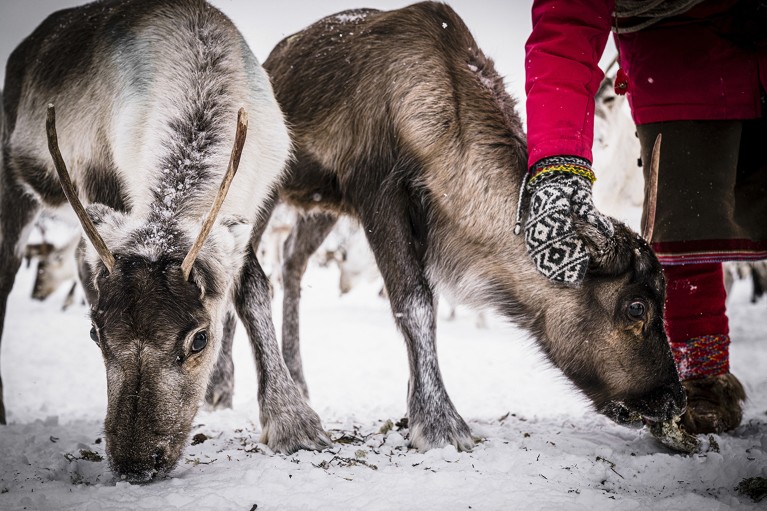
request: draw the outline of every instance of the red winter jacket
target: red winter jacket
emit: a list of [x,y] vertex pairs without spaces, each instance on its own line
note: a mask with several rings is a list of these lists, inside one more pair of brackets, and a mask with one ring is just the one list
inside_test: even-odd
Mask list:
[[[629,77],[628,97],[636,124],[673,120],[749,119],[762,116],[760,102],[761,88],[767,88],[767,40],[762,39],[760,44],[749,47],[736,40],[745,32],[738,23],[749,22],[748,16],[737,17],[735,10],[757,2],[746,0],[712,0],[698,5],[683,15],[664,20],[641,31],[617,36],[621,66]],[[603,76],[598,64],[614,22],[612,16],[615,0],[535,0],[532,10],[533,29],[526,45],[526,77],[529,166],[546,156],[573,155],[592,161],[594,98]]]

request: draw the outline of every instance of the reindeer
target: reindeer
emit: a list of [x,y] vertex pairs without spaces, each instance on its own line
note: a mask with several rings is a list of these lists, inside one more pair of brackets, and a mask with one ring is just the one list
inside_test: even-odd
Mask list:
[[15,50],[8,61],[4,97],[5,130],[2,139],[4,165],[0,179],[0,320],[4,320],[6,301],[21,260],[28,231],[42,207],[63,207],[69,201],[89,239],[78,253],[79,271],[91,309],[90,337],[101,351],[106,367],[108,404],[104,427],[108,459],[115,474],[134,482],[145,482],[168,473],[179,460],[201,400],[215,407],[231,403],[231,345],[237,313],[248,331],[259,373],[259,398],[263,442],[281,453],[330,444],[315,412],[305,403],[282,361],[271,321],[268,283],[254,253],[261,232],[251,232],[284,169],[290,148],[289,134],[266,75],[231,21],[203,0],[130,0],[96,2],[52,14]]
[[70,281],[69,291],[65,299],[62,309],[66,310],[74,301],[74,296],[77,288],[76,275],[75,254],[79,241],[79,237],[69,241],[64,247],[57,247],[50,243],[31,244],[26,247],[24,256],[28,266],[34,258],[38,262],[31,297],[41,301],[45,300],[59,288],[65,282]]
[[[65,283],[69,283],[69,291],[64,301],[62,309],[65,310],[75,302],[75,295],[78,288],[75,255],[80,239],[80,233],[79,224],[70,227],[69,223],[42,214],[36,222],[32,234],[28,240],[25,248],[24,259],[28,268],[34,261],[36,265],[36,272],[31,297],[41,301],[45,300]],[[52,239],[47,236],[51,229],[63,234]],[[38,238],[35,243],[31,243],[32,237]]]
[[453,406],[442,381],[436,353],[435,304],[438,289],[468,304],[490,306],[528,331],[552,363],[592,400],[597,410],[620,422],[639,419],[662,421],[680,415],[686,403],[663,328],[664,281],[660,265],[644,239],[616,221],[614,238],[607,239],[586,224],[578,227],[591,246],[592,267],[580,287],[557,286],[538,273],[526,251],[523,237],[514,234],[515,211],[526,172],[526,142],[522,124],[491,60],[482,53],[461,18],[445,4],[426,2],[387,12],[368,9],[346,11],[325,18],[280,42],[264,63],[294,136],[295,158],[280,191],[281,200],[303,211],[285,245],[283,277],[284,287],[283,353],[292,376],[308,395],[299,353],[298,309],[301,277],[308,259],[341,215],[350,215],[360,220],[385,283],[394,318],[405,339],[410,367],[408,410],[411,445],[422,450],[449,444],[468,450],[474,445],[469,428]]

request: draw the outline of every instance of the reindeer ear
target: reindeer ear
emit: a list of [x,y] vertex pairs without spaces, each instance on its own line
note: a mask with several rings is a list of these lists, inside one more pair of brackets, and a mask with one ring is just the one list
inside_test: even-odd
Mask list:
[[631,263],[630,244],[624,243],[627,227],[621,223],[611,219],[615,231],[614,235],[609,237],[594,225],[580,219],[574,219],[576,230],[585,242],[590,256],[589,274],[597,276],[613,276],[625,272]]
[[250,222],[244,217],[233,215],[226,215],[218,218],[216,224],[202,249],[201,254],[215,255],[212,257],[201,256],[205,261],[206,272],[202,272],[199,267],[202,259],[198,259],[190,269],[188,280],[198,287],[201,299],[213,291],[212,282],[216,282],[216,278],[211,281],[205,278],[205,273],[213,272],[223,277],[235,278],[237,276],[231,273],[232,268],[240,268],[242,259],[250,239],[252,227]]
[[86,208],[86,212],[96,226],[104,224],[108,226],[116,226],[122,223],[121,221],[125,215],[117,211],[106,205],[99,203],[93,203]]
[[[109,247],[114,247],[120,233],[125,232],[125,224],[128,219],[126,214],[113,209],[105,204],[95,203],[85,208],[85,213],[92,223],[94,227],[98,229],[100,239]],[[100,273],[95,271],[100,261],[104,263],[111,274],[112,267],[108,266],[96,247],[86,237],[81,238],[78,250],[78,258],[82,277],[84,269],[82,265],[88,263],[88,273],[92,275],[93,282],[87,282],[94,287],[90,290],[97,288],[95,279]]]
[[219,220],[222,225],[227,228],[233,239],[233,254],[242,254],[246,249],[250,240],[252,228],[251,223],[244,217],[236,215],[226,215]]

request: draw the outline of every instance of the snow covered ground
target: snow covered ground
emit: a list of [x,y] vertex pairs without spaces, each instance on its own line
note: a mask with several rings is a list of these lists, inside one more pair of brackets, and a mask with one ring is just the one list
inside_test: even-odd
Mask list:
[[[260,443],[255,371],[246,337],[241,327],[235,340],[237,390],[232,411],[199,413],[193,433],[206,441],[188,447],[171,478],[140,486],[114,480],[105,460],[102,426],[106,405],[105,374],[97,347],[90,341],[86,306],[78,305],[64,312],[59,309],[67,286],[43,303],[29,299],[35,267],[21,270],[9,304],[2,358],[9,425],[0,429],[0,510],[131,509],[249,510],[254,509],[413,509],[432,510],[545,509],[756,509],[762,507],[735,489],[744,478],[767,475],[767,303],[750,304],[748,283],[737,281],[730,304],[733,331],[732,366],[749,393],[743,425],[732,433],[713,437],[720,449],[689,456],[676,455],[658,444],[646,431],[619,426],[593,412],[557,371],[547,367],[521,331],[492,316],[486,329],[475,328],[475,313],[460,308],[456,320],[447,322],[444,309],[438,326],[440,359],[448,391],[479,441],[472,452],[460,453],[451,447],[420,453],[406,449],[407,430],[396,427],[405,410],[407,363],[403,342],[393,325],[387,302],[378,297],[378,283],[364,283],[340,298],[337,291],[338,269],[312,266],[305,279],[302,326],[305,369],[314,405],[336,443],[330,450],[277,455]],[[275,298],[276,315],[279,319],[279,289]]]

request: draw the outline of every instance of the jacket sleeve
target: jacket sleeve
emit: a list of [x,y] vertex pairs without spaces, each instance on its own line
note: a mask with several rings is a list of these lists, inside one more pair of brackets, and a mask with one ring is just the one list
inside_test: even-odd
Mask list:
[[532,9],[532,31],[525,48],[527,133],[528,139],[528,167],[546,156],[571,155],[592,161],[592,150],[594,122],[594,97],[604,75],[598,64],[610,33],[615,0],[535,0]]

